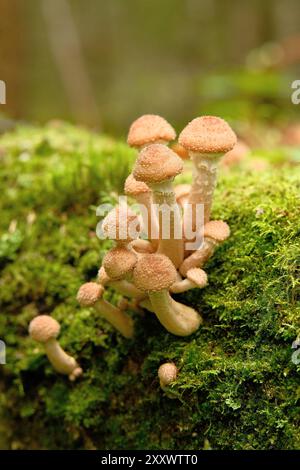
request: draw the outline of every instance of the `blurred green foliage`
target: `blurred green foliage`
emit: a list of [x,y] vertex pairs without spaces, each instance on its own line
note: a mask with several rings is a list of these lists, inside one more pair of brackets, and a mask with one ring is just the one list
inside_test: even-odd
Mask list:
[[[136,334],[133,340],[125,340],[91,309],[78,307],[75,296],[80,283],[94,279],[102,258],[110,243],[99,241],[95,235],[96,218],[95,207],[102,201],[114,201],[114,192],[120,191],[134,159],[134,152],[125,145],[71,126],[55,122],[45,128],[23,127],[1,138],[1,186],[9,190],[0,194],[1,218],[0,336],[7,344],[7,364],[0,369],[0,424],[1,447],[5,448],[196,449],[296,449],[300,447],[299,434],[300,368],[291,361],[291,346],[300,329],[299,252],[300,219],[299,206],[299,167],[275,166],[265,173],[246,168],[220,174],[212,217],[227,220],[233,233],[206,266],[210,284],[203,290],[193,290],[177,298],[202,311],[205,322],[198,332],[187,338],[177,338],[166,332],[151,313],[136,317]],[[27,337],[28,322],[38,313],[50,313],[62,324],[60,340],[64,348],[76,357],[84,369],[84,376],[75,383],[55,373],[45,357],[42,347]],[[180,369],[178,379],[166,394],[160,390],[157,378],[158,366],[166,360],[173,360]],[[108,298],[115,302],[117,296],[109,291]]]

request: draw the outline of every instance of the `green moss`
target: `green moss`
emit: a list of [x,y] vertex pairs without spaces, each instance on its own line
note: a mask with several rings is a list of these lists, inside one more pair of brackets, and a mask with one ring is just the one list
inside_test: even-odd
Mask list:
[[[120,191],[135,154],[125,146],[68,125],[42,128],[22,128],[1,138],[2,157],[0,180],[10,190],[0,196],[1,217],[0,256],[1,279],[0,284],[0,336],[7,344],[7,365],[1,366],[0,402],[2,421],[0,429],[0,446],[7,448],[196,449],[294,449],[300,447],[299,431],[300,393],[299,367],[291,361],[291,346],[300,329],[299,286],[300,247],[299,168],[275,168],[266,173],[254,174],[246,170],[220,175],[212,216],[228,221],[233,234],[206,266],[210,284],[203,291],[194,290],[176,298],[199,309],[206,320],[198,332],[188,338],[177,338],[167,333],[152,314],[136,318],[136,337],[130,341],[124,339],[90,309],[80,309],[74,296],[81,283],[94,277],[108,244],[99,241],[95,235],[97,220],[94,209],[100,202],[114,200],[114,191]],[[85,372],[83,378],[74,383],[54,373],[41,348],[26,336],[28,323],[37,312],[53,314],[62,324],[60,339],[63,346],[77,357]],[[181,371],[177,381],[166,394],[160,390],[157,378],[157,368],[165,360],[174,360]]]

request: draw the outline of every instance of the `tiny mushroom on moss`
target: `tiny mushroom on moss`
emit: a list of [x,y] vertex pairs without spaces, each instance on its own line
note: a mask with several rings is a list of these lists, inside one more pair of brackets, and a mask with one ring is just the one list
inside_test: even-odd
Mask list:
[[218,246],[228,238],[230,234],[230,229],[227,223],[223,221],[219,220],[214,220],[207,223],[204,227],[204,240],[202,246],[185,259],[179,269],[180,273],[184,276],[187,276],[187,273],[193,268],[197,267],[199,268],[203,266],[213,254]]
[[133,273],[134,282],[137,287],[148,294],[151,304],[153,310],[160,322],[170,333],[180,336],[188,336],[198,329],[202,321],[201,316],[195,310],[172,299],[169,293],[170,288],[177,278],[177,273],[175,268],[169,258],[161,254],[144,254],[138,261]]
[[170,385],[175,381],[176,381],[178,373],[178,370],[175,364],[170,362],[168,362],[161,365],[158,370],[158,376],[160,384],[161,389],[165,391],[168,387]]
[[154,143],[159,143],[166,144],[176,138],[176,133],[172,126],[163,118],[157,115],[148,114],[140,117],[132,123],[128,133],[127,142],[130,146],[135,147],[140,149],[149,144]]
[[77,294],[77,299],[81,306],[88,306],[92,307],[104,318],[120,332],[123,336],[127,338],[131,338],[134,333],[133,322],[131,318],[125,313],[104,299],[102,298],[104,291],[104,287],[94,282],[89,282],[82,285],[79,290]]
[[72,381],[82,374],[82,370],[77,363],[75,359],[67,354],[61,347],[56,339],[60,331],[60,325],[55,319],[48,315],[39,315],[30,322],[29,329],[29,333],[32,339],[36,341],[44,344],[46,354],[51,364],[57,372],[68,375],[70,380]]
[[170,291],[173,293],[179,293],[184,292],[191,289],[198,288],[204,288],[207,284],[207,275],[205,271],[199,268],[192,268],[186,272],[186,279],[177,281],[171,286]]

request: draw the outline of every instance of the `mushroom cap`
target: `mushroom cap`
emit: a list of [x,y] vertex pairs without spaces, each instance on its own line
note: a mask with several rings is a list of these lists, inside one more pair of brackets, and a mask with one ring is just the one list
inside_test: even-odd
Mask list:
[[99,283],[103,285],[107,284],[110,280],[110,278],[107,274],[103,266],[101,266],[98,272],[97,278],[98,278]]
[[188,279],[199,287],[202,288],[206,286],[207,284],[207,275],[205,271],[200,268],[192,268],[188,270],[186,275],[187,279]]
[[167,289],[176,281],[177,273],[173,264],[168,257],[162,254],[144,254],[138,261],[133,273],[134,284],[141,290],[148,292],[153,292]]
[[152,143],[160,140],[168,142],[176,138],[176,133],[172,126],[163,118],[157,115],[146,114],[140,117],[132,123],[128,133],[127,142],[130,146],[139,147],[149,143]]
[[94,282],[90,282],[83,284],[79,289],[77,295],[77,299],[81,306],[90,306],[96,303],[96,301],[100,299],[102,296],[104,291],[104,287],[101,285]]
[[118,280],[123,278],[127,274],[131,272],[135,266],[137,262],[137,257],[135,253],[131,251],[124,247],[117,247],[110,250],[105,256],[103,260],[103,266],[106,272],[110,279],[114,280]]
[[128,242],[138,237],[138,233],[130,233],[130,227],[137,229],[134,231],[139,231],[139,224],[137,215],[130,210],[127,206],[117,206],[116,208],[109,212],[102,222],[102,230],[105,236],[110,239],[118,241]]
[[189,158],[188,150],[180,144],[177,142],[171,146],[171,149],[180,157],[184,160],[188,160]]
[[158,375],[160,382],[162,386],[167,386],[169,385],[176,380],[178,372],[177,367],[172,363],[164,363],[159,367],[158,371]]
[[237,137],[227,122],[220,118],[212,116],[203,116],[194,119],[183,129],[179,137],[179,143],[188,150],[201,153],[225,153],[231,150],[237,142]]
[[150,193],[151,189],[143,182],[142,181],[138,181],[134,178],[133,174],[130,174],[127,178],[125,182],[124,190],[126,195],[135,196],[142,194]]
[[181,158],[177,156],[177,154],[163,144],[151,144],[143,149],[140,153],[137,159],[134,167],[133,174],[136,180],[145,182],[150,184],[153,183],[160,183],[172,179],[177,175],[183,171],[183,164]]
[[230,229],[227,223],[221,220],[213,220],[204,225],[204,237],[212,238],[214,240],[218,242],[222,242],[224,241],[229,237],[230,233]]
[[179,184],[174,187],[175,197],[176,195],[176,200],[178,200],[183,197],[189,195],[191,189],[191,185],[189,184]]
[[55,319],[48,315],[39,315],[32,320],[29,325],[29,333],[32,338],[37,341],[43,343],[47,342],[49,340],[58,336],[60,329],[60,325]]

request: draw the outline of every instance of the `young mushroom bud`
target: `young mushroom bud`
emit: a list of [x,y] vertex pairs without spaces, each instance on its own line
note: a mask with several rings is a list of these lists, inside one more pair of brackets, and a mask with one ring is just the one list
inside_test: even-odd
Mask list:
[[127,143],[131,146],[136,148],[141,149],[147,145],[154,143],[158,143],[167,144],[176,138],[176,133],[172,126],[163,118],[157,115],[152,115],[143,115],[133,122],[129,130],[127,139]]
[[88,306],[92,307],[104,318],[121,333],[124,337],[128,338],[132,337],[134,332],[133,327],[133,322],[131,318],[118,308],[113,305],[102,298],[104,291],[103,286],[93,282],[89,282],[82,285],[79,290],[77,294],[77,299],[81,306]]
[[168,387],[170,385],[177,379],[178,371],[178,370],[174,363],[164,363],[159,367],[158,372],[158,376],[160,384],[160,387],[165,391]]
[[203,116],[193,120],[184,128],[179,137],[179,143],[188,150],[191,158],[194,164],[194,179],[188,201],[192,208],[192,221],[186,219],[184,224],[191,224],[194,231],[196,227],[196,215],[197,205],[202,204],[204,207],[204,224],[210,220],[210,217],[213,195],[216,183],[217,169],[218,162],[222,156],[233,148],[236,143],[237,139],[235,134],[228,124],[222,119],[214,116]]
[[75,359],[67,354],[61,347],[56,339],[60,331],[60,325],[56,320],[48,315],[39,315],[30,322],[29,329],[29,333],[32,339],[36,341],[44,344],[45,351],[51,364],[57,372],[68,375],[70,380],[74,380],[82,374],[82,370],[77,363]]
[[145,182],[151,187],[153,194],[153,202],[158,206],[159,214],[159,240],[158,253],[164,254],[170,258],[176,268],[182,263],[184,255],[184,246],[182,236],[182,230],[181,215],[179,207],[176,202],[175,194],[172,185],[173,178],[182,172],[183,167],[181,159],[171,150],[167,147],[161,144],[152,144],[144,148],[140,153],[136,161],[133,173],[136,180]]
[[140,206],[141,210],[141,215],[143,223],[143,230],[146,234],[148,239],[150,239],[154,245],[157,249],[158,232],[156,213],[153,211],[152,200],[152,194],[151,190],[148,185],[141,181],[137,181],[131,173],[127,178],[125,182],[124,190],[125,194],[134,198]]
[[186,279],[177,281],[171,286],[170,291],[173,293],[181,293],[191,289],[198,288],[204,288],[207,284],[207,275],[205,271],[199,268],[191,268],[186,274]]
[[204,240],[202,245],[199,249],[192,253],[189,257],[185,259],[180,267],[179,271],[183,276],[187,276],[187,273],[193,268],[197,267],[199,268],[203,266],[214,253],[217,247],[229,237],[230,233],[230,229],[227,223],[220,220],[215,220],[207,223],[204,227]]
[[188,336],[198,329],[202,321],[201,317],[195,310],[172,299],[169,293],[169,289],[176,280],[177,274],[175,267],[172,263],[165,255],[159,254],[144,254],[138,261],[133,273],[134,284],[141,290],[148,293],[152,308],[160,322],[170,333],[180,336]]

